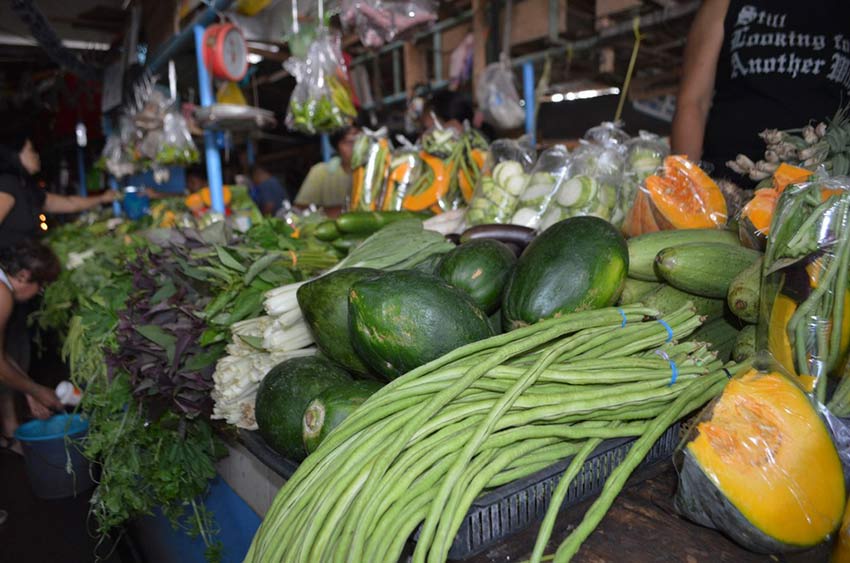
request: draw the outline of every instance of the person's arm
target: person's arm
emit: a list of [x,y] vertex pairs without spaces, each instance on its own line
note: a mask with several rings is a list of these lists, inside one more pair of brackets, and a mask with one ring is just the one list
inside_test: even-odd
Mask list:
[[[35,382],[10,358],[6,354],[4,348],[0,346],[0,383],[27,395],[46,409],[40,409],[30,401],[34,415],[43,418],[49,415],[49,409],[60,410],[64,407],[53,390]],[[6,329],[14,304],[11,293],[3,290],[0,294],[0,342],[4,342]]]
[[44,211],[55,214],[74,213],[84,211],[90,209],[99,205],[113,202],[117,196],[117,192],[111,190],[107,190],[98,195],[90,197],[70,196],[66,196],[49,193],[46,194],[46,198],[44,204]]
[[683,70],[677,101],[677,106],[672,125],[671,140],[671,147],[674,154],[683,154],[695,162],[702,157],[705,129],[712,101],[715,83],[717,65],[724,37],[724,21],[730,0],[704,0],[695,17],[689,33],[684,55]]
[[8,215],[11,210],[14,206],[15,202],[15,198],[11,194],[0,192],[0,223],[2,223]]

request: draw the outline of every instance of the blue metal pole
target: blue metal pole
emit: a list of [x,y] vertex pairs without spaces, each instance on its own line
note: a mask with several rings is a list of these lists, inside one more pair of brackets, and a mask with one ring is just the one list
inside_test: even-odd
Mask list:
[[526,118],[525,122],[526,128],[526,132],[530,137],[532,145],[536,145],[535,112],[535,90],[534,67],[532,62],[527,62],[523,64],[523,83],[525,106]]
[[253,166],[256,162],[255,145],[253,139],[248,139],[246,147],[246,156],[247,162],[249,166]]
[[77,149],[77,160],[79,176],[79,195],[83,197],[87,197],[87,190],[85,173],[84,154],[83,148],[78,146]]
[[[108,181],[109,187],[114,191],[119,191],[119,187],[117,179],[113,176],[109,174]],[[120,201],[113,201],[112,205],[113,207],[113,213],[115,217],[119,217],[122,213],[122,209]]]
[[[211,197],[212,209],[215,213],[224,214],[225,210],[223,195],[222,165],[219,152],[216,146],[214,131],[205,130],[204,137],[207,175]],[[194,32],[200,97],[201,105],[205,107],[212,105],[214,101],[209,73],[204,63],[203,52],[203,43],[204,27],[196,24],[193,28]]]
[[331,146],[330,139],[329,135],[326,133],[321,134],[321,144],[322,158],[325,163],[330,160],[332,156],[333,150]]

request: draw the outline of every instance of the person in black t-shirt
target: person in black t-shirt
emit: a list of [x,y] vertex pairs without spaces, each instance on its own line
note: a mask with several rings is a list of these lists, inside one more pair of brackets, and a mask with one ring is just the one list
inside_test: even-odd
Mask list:
[[36,239],[40,234],[38,215],[42,213],[74,213],[83,211],[105,203],[111,203],[116,198],[116,192],[108,190],[97,196],[90,197],[66,196],[48,193],[34,186],[30,177],[41,170],[40,158],[28,136],[19,135],[14,138],[7,138],[4,146],[0,147],[0,246],[14,246],[26,240]]
[[695,160],[701,159],[714,165],[714,175],[739,179],[725,165],[741,152],[754,159],[763,155],[765,144],[757,135],[767,128],[786,129],[803,127],[811,120],[821,121],[834,115],[841,104],[850,102],[850,0],[704,0],[693,22],[687,43],[676,113],[673,121],[671,141],[673,151]]

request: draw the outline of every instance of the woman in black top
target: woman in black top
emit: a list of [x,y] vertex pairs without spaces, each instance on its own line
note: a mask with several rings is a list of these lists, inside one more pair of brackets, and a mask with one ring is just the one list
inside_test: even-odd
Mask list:
[[811,120],[822,120],[832,116],[842,103],[850,103],[850,0],[704,0],[693,23],[686,46],[683,73],[672,131],[672,150],[696,160],[702,159],[714,165],[716,176],[733,176],[724,163],[740,153],[755,158],[764,152],[764,144],[757,135],[766,128],[786,129],[802,127]]
[[115,192],[108,190],[97,196],[87,198],[75,196],[64,196],[45,192],[33,185],[30,177],[41,170],[40,158],[28,137],[21,136],[16,139],[7,140],[5,146],[0,147],[0,246],[14,246],[23,241],[37,238],[40,233],[38,216],[42,213],[74,213],[83,211],[104,203],[111,203],[115,198]]

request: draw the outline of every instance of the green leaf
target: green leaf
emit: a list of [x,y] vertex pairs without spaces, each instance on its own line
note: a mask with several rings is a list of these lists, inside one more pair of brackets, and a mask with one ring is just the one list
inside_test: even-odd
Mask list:
[[250,285],[254,278],[265,270],[275,262],[280,256],[278,253],[271,253],[264,256],[252,264],[245,274],[244,279],[244,285]]
[[175,351],[176,337],[166,332],[158,326],[154,325],[144,325],[135,327],[135,330],[144,337],[158,345],[166,351],[169,363],[173,362]]
[[246,273],[246,268],[232,256],[230,254],[226,249],[220,246],[216,246],[216,251],[218,255],[219,259],[224,266],[242,273]]
[[157,291],[151,298],[151,303],[155,305],[160,303],[168,299],[173,296],[176,292],[176,287],[171,280],[167,280]]
[[239,338],[249,346],[259,351],[265,351],[263,344],[263,337],[257,336],[241,335],[237,337]]
[[224,341],[226,338],[226,331],[216,328],[207,328],[201,336],[199,340],[199,345],[203,347],[209,346],[214,343]]
[[191,372],[200,370],[216,362],[223,355],[223,344],[218,344],[213,346],[208,347],[199,353],[192,356],[183,366],[183,370]]

